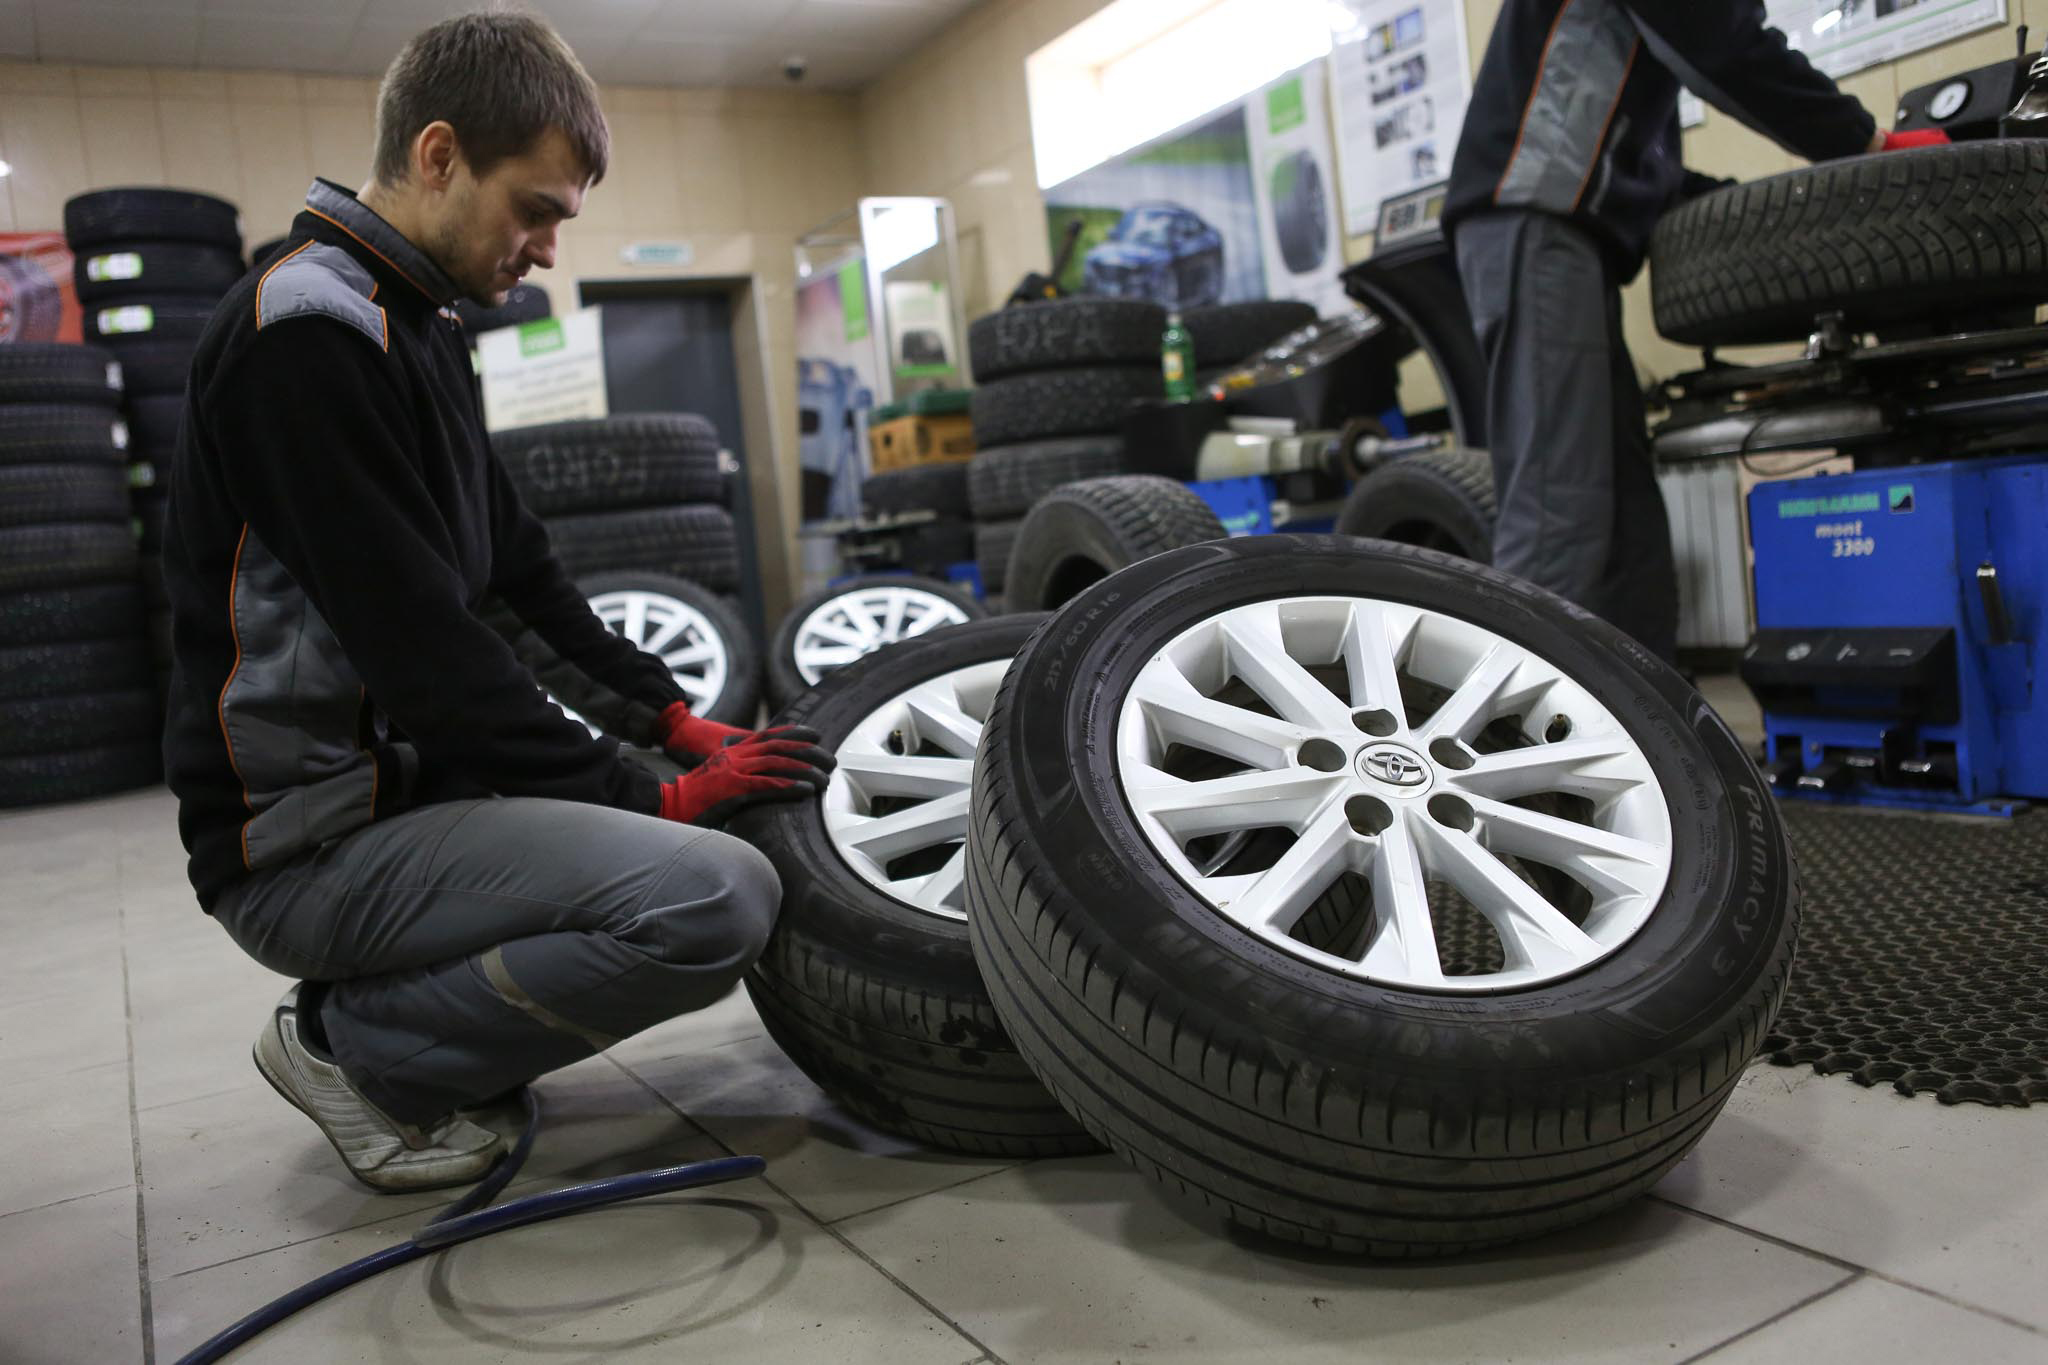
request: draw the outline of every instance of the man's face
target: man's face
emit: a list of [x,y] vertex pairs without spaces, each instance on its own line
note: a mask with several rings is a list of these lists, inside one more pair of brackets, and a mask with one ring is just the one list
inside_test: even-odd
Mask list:
[[558,225],[579,213],[588,179],[565,134],[550,129],[528,151],[500,162],[479,179],[470,172],[466,163],[458,164],[449,191],[438,200],[439,218],[430,235],[429,253],[463,294],[482,306],[499,306],[530,269],[554,267]]

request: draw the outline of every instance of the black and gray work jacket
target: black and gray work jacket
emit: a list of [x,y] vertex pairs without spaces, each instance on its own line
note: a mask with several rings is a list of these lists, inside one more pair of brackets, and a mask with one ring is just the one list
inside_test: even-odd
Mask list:
[[1593,233],[1622,280],[1639,270],[1654,223],[1685,189],[1677,101],[1681,86],[1803,158],[1819,162],[1866,151],[1876,127],[1871,116],[1767,25],[1761,0],[1505,0],[1485,52],[1454,159],[1443,219],[1449,232],[1466,216],[1498,208],[1536,210],[1572,220]]
[[450,305],[457,290],[429,257],[341,186],[317,181],[285,247],[228,293],[197,346],[171,482],[162,566],[172,606],[175,662],[164,752],[194,888],[207,909],[235,882],[361,827],[428,802],[491,794],[550,797],[656,813],[658,781],[548,702],[504,639],[476,614],[486,593],[501,599],[563,657],[609,688],[658,709],[683,696],[664,666],[603,628],[551,552],[545,527],[523,506],[488,444],[470,355]]

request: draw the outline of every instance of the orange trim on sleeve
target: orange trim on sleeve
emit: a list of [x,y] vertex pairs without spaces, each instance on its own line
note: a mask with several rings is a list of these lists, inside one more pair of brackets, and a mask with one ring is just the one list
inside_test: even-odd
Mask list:
[[236,648],[235,662],[222,688],[217,705],[217,716],[231,768],[242,783],[245,808],[250,811],[252,819],[243,823],[241,834],[242,855],[245,869],[252,867],[247,843],[249,825],[253,820],[253,805],[250,799],[246,779],[241,773],[225,718],[225,700],[243,660],[236,609],[236,594],[240,563],[250,527],[245,522],[238,540],[232,564],[228,608],[231,632]]
[[388,353],[389,349],[389,325],[388,310],[379,307],[379,312],[382,325],[382,336],[381,341],[384,351]]
[[316,209],[308,207],[306,211],[326,221],[352,238],[391,268],[421,293],[432,301],[438,303],[433,294],[422,286],[387,256],[339,221]]
[[1515,142],[1493,195],[1493,202],[1498,205],[1505,182],[1512,170],[1527,127],[1527,121],[1547,68],[1547,57],[1564,14],[1569,10],[1572,0],[1564,0],[1554,18],[1539,57],[1538,68],[1518,126]]
[[1574,212],[1578,210],[1594,170],[1600,163],[1601,151],[1626,88],[1626,84],[1641,46],[1641,38],[1637,37],[1632,43],[1623,73],[1595,144],[1593,156],[1586,169],[1574,198],[1572,208]]
[[285,263],[311,246],[316,244],[310,240],[286,255],[275,261],[264,271],[255,294],[255,319],[259,331],[263,323],[261,305],[263,290],[270,276]]

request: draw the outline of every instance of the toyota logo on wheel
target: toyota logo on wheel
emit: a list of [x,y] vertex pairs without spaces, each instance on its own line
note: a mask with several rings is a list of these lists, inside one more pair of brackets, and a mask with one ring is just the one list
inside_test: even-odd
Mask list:
[[1419,786],[1427,780],[1428,770],[1421,760],[1407,750],[1394,746],[1380,746],[1368,750],[1362,755],[1361,766],[1366,775],[1388,784],[1401,787]]

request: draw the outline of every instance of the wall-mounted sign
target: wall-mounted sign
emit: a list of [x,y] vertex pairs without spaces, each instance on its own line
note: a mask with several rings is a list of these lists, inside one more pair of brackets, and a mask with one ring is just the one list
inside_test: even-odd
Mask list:
[[599,308],[590,308],[566,315],[480,333],[476,344],[487,431],[495,431],[557,421],[605,417],[608,412]]
[[655,241],[628,244],[622,247],[620,253],[622,262],[628,265],[644,267],[680,267],[690,265],[694,259],[694,249],[691,243],[684,241]]

